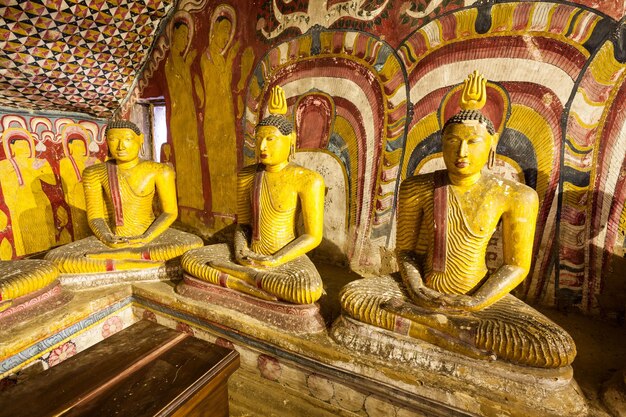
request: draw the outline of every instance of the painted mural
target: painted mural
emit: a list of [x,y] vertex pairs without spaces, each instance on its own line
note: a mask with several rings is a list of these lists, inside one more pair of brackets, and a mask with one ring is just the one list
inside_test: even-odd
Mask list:
[[104,123],[95,119],[73,118],[65,116],[32,115],[9,113],[0,113],[0,140],[2,144],[0,158],[0,186],[2,194],[0,200],[0,260],[13,259],[36,253],[90,235],[85,210],[85,202],[82,184],[82,172],[86,166],[103,161],[106,155],[103,131]]
[[[238,168],[255,162],[253,128],[260,118],[271,86],[282,85],[298,132],[297,162],[324,174],[327,186],[325,249],[329,253],[341,253],[354,270],[368,273],[393,268],[397,185],[409,176],[443,167],[439,132],[443,119],[455,111],[450,93],[474,68],[487,75],[493,100],[487,110],[500,129],[496,170],[535,188],[541,199],[532,271],[517,293],[528,301],[579,306],[585,312],[604,308],[608,293],[626,294],[624,279],[611,278],[621,266],[626,230],[625,141],[623,117],[617,108],[624,94],[624,30],[619,21],[625,11],[622,2],[575,1],[529,1],[479,2],[471,0],[342,0],[330,1],[278,0],[258,2],[239,1],[183,0],[159,39],[132,98],[166,97],[171,129],[169,141],[180,178],[179,188],[190,196],[178,198],[182,209],[187,203],[194,214],[186,220],[191,226],[204,225],[214,233],[233,219],[229,180]],[[488,265],[496,267],[501,244],[496,233],[488,251]],[[185,156],[176,163],[177,146]]]
[[135,77],[147,56],[161,20],[173,6],[174,2],[170,0],[158,0],[136,1],[126,0],[106,1],[102,0],[86,2],[82,0],[21,0],[0,2],[0,106],[24,109],[80,112],[98,117],[110,117],[123,101],[131,88]]

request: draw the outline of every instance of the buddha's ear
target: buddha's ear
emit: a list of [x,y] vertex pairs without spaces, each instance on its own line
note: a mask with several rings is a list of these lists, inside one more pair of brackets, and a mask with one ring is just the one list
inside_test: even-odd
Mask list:
[[497,146],[499,139],[499,135],[497,132],[492,135],[491,134],[491,139],[492,147],[497,147]]
[[144,141],[144,134],[142,133],[138,135],[138,139],[141,144],[143,145]]

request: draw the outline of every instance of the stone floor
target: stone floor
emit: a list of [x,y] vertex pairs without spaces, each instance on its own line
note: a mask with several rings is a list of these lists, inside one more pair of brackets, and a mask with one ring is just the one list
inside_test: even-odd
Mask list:
[[600,399],[601,392],[603,387],[615,373],[622,369],[626,368],[626,325],[617,323],[614,319],[607,319],[593,318],[574,313],[567,314],[551,309],[540,309],[542,313],[549,317],[569,332],[575,340],[578,353],[573,365],[575,379],[578,383],[589,402],[590,410],[590,416],[610,416]]

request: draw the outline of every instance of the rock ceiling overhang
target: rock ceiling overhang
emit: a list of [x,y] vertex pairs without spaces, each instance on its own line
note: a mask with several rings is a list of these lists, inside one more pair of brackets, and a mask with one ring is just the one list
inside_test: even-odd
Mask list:
[[147,56],[162,19],[167,15],[176,0],[0,0],[0,106],[23,109],[86,113],[98,117],[110,117],[126,98]]

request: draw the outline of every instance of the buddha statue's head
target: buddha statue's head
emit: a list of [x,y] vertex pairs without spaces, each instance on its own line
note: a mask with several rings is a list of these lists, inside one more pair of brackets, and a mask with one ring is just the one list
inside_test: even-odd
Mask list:
[[259,122],[256,128],[255,135],[257,147],[257,154],[259,162],[267,166],[277,166],[287,163],[290,157],[295,151],[296,136],[294,126],[292,122],[285,115],[287,111],[287,105],[284,93],[281,87],[277,86],[272,89],[270,96],[269,110],[270,115]]
[[172,52],[179,55],[183,55],[187,51],[189,43],[189,28],[185,22],[181,21],[176,21],[173,27],[172,39],[171,48]]
[[295,133],[292,123],[284,117],[272,115],[262,120],[257,126],[256,131],[257,154],[260,162],[267,166],[275,166],[287,161],[293,152],[295,141]]
[[232,22],[228,18],[224,16],[219,16],[214,23],[214,27],[211,28],[210,41],[212,46],[218,50],[221,51],[225,50],[229,43],[231,38]]
[[68,148],[68,153],[75,158],[80,157],[84,157],[88,156],[88,150],[87,145],[84,138],[80,137],[73,137],[68,140],[67,146]]
[[110,121],[105,131],[107,144],[110,155],[117,161],[121,163],[130,162],[138,159],[144,140],[144,136],[136,125],[130,121],[122,120]]
[[465,81],[460,101],[461,111],[453,116],[445,122],[442,132],[442,149],[444,161],[448,172],[459,177],[464,177],[479,174],[485,165],[493,163],[498,136],[492,122],[479,110],[486,104],[486,80],[475,71]]
[[33,156],[32,144],[26,138],[18,137],[14,137],[9,143],[11,155],[17,158],[29,158]]

